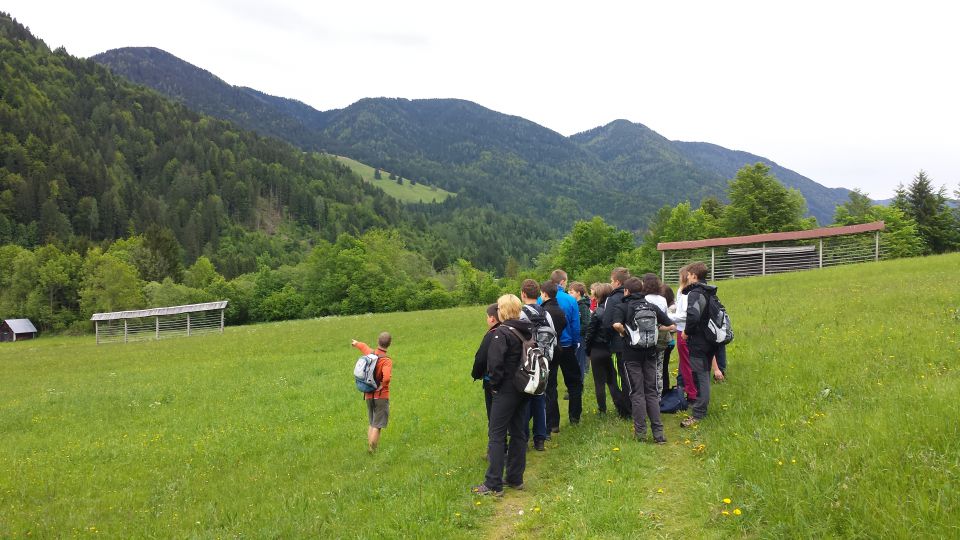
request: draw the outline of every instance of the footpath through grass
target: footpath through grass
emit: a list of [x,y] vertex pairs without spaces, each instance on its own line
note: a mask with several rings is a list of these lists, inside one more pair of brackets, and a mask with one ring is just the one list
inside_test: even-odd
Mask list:
[[[730,349],[729,382],[715,386],[710,416],[697,430],[680,430],[677,416],[666,415],[667,446],[631,442],[629,422],[596,416],[592,392],[586,393],[583,424],[570,427],[564,409],[561,430],[544,453],[530,451],[526,492],[508,492],[502,500],[478,498],[467,490],[484,475],[485,423],[480,385],[468,380],[473,353],[484,329],[482,308],[338,318],[227,328],[225,335],[97,347],[89,338],[49,338],[0,346],[0,532],[0,537],[52,536],[159,537],[525,537],[958,537],[959,427],[960,294],[953,280],[960,254],[856,266],[721,283],[721,295],[734,316],[738,339]],[[370,341],[383,328],[394,332],[395,380],[391,389],[391,420],[376,456],[365,453],[366,410],[349,377],[356,354],[349,346],[350,337]]]

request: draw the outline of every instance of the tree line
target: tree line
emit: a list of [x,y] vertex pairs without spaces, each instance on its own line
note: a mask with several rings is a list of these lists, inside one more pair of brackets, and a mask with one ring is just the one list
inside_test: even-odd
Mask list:
[[[229,299],[226,316],[230,325],[321,316],[430,309],[491,302],[505,292],[516,292],[523,278],[545,279],[553,268],[565,268],[574,279],[587,282],[606,281],[613,266],[623,266],[640,273],[659,270],[660,258],[655,246],[659,242],[809,229],[818,225],[813,218],[805,218],[805,202],[797,191],[783,187],[762,163],[742,168],[729,183],[729,204],[708,197],[694,210],[688,202],[661,208],[639,243],[635,234],[607,223],[600,217],[577,221],[568,234],[525,264],[510,258],[500,276],[480,269],[462,258],[438,271],[424,253],[410,246],[397,229],[373,229],[360,234],[342,233],[333,241],[322,240],[290,260],[277,261],[264,251],[254,271],[227,278],[214,260],[202,255],[185,267],[183,250],[172,231],[160,226],[81,252],[47,244],[30,249],[11,244],[0,247],[0,314],[30,318],[43,330],[88,332],[92,313]],[[882,240],[887,257],[907,257],[960,249],[960,210],[949,207],[945,188],[936,189],[922,170],[908,186],[900,188],[891,206],[874,205],[864,193],[853,191],[848,202],[836,208],[835,226],[885,220]]]

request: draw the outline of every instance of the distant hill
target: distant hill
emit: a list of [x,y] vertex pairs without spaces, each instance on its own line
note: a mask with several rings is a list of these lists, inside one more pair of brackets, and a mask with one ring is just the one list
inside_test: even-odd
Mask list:
[[675,141],[675,147],[696,166],[704,170],[713,172],[724,178],[732,178],[744,164],[762,162],[770,166],[772,172],[785,186],[797,189],[803,194],[807,202],[810,214],[816,217],[821,224],[828,224],[832,222],[835,206],[847,202],[850,190],[843,188],[829,188],[791,170],[783,167],[769,159],[746,152],[731,150],[713,144],[700,142],[685,142]]
[[468,101],[453,99],[419,100],[368,98],[342,109],[320,112],[298,101],[271,96],[246,88],[234,87],[199,68],[155,49],[126,47],[92,57],[119,74],[173,96],[189,106],[262,133],[280,137],[306,149],[319,149],[343,155],[464,196],[449,203],[463,209],[472,205],[490,205],[500,211],[544,221],[554,231],[566,230],[574,219],[599,215],[620,226],[640,231],[657,208],[690,198],[695,204],[706,195],[723,195],[728,181],[741,166],[765,161],[785,185],[799,189],[808,200],[809,210],[822,223],[830,223],[835,205],[846,201],[846,190],[827,188],[764,157],[726,149],[712,144],[671,141],[645,126],[622,120],[568,137],[519,117],[502,114]]

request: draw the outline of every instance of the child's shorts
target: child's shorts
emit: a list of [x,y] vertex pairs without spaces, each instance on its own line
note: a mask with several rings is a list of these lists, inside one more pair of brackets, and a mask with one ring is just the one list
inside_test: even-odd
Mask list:
[[370,427],[379,428],[383,428],[387,426],[389,415],[389,399],[366,399]]

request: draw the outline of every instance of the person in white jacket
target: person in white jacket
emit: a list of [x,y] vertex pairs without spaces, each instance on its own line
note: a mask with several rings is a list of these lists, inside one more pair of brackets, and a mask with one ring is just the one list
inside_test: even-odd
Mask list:
[[695,401],[697,397],[697,391],[689,359],[689,351],[686,341],[682,336],[685,326],[685,321],[687,310],[687,295],[681,292],[690,284],[688,277],[688,266],[679,269],[679,285],[677,291],[676,301],[672,312],[668,312],[668,316],[677,326],[677,343],[676,347],[678,354],[678,375],[682,382],[689,403]]

